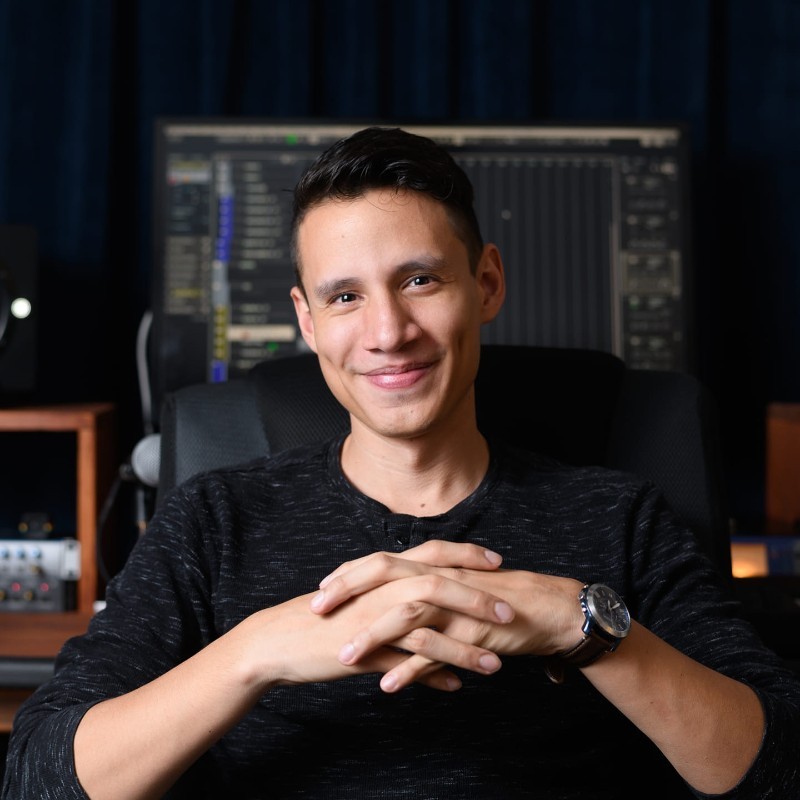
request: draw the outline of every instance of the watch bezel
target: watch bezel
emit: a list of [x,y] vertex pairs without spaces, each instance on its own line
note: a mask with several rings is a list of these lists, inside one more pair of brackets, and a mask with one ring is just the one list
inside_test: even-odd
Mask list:
[[[608,639],[613,643],[617,643],[629,634],[631,621],[630,613],[620,595],[613,589],[605,584],[599,583],[594,583],[584,588],[581,594],[581,601],[586,617],[585,634],[591,634],[593,630],[596,634]],[[607,605],[603,603],[603,598],[611,597],[620,609],[620,613],[610,614]]]

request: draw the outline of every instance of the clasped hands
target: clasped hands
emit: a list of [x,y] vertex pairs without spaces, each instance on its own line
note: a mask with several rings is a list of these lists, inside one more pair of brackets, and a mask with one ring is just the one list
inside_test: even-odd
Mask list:
[[549,655],[572,645],[583,617],[576,599],[582,583],[575,580],[525,571],[501,569],[502,556],[477,545],[434,540],[398,554],[379,552],[342,565],[320,582],[320,590],[309,599],[312,613],[331,619],[350,613],[350,606],[357,606],[358,627],[338,649],[338,662],[359,672],[371,671],[384,672],[379,684],[384,692],[396,692],[416,681],[447,692],[460,688],[462,682],[449,667],[463,668],[487,676],[501,668],[500,655]]

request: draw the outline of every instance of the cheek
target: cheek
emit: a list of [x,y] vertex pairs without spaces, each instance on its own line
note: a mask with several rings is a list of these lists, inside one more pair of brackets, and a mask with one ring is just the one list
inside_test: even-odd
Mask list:
[[332,319],[323,316],[316,319],[314,325],[317,348],[317,353],[323,358],[336,362],[343,360],[348,350],[356,345],[358,338],[358,330],[352,318],[340,317]]
[[430,309],[424,320],[420,320],[424,328],[432,332],[438,331],[438,335],[449,338],[457,338],[479,332],[480,308],[472,296],[459,295],[461,296],[451,296],[443,306]]

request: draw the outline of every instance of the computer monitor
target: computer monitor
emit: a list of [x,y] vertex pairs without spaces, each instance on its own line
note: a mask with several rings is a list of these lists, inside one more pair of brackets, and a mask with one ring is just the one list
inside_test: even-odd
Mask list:
[[689,142],[686,129],[680,124],[404,124],[400,122],[336,122],[206,118],[157,120],[155,151],[153,310],[151,387],[155,412],[166,393],[191,383],[226,380],[244,375],[257,361],[299,353],[306,348],[297,328],[289,291],[294,281],[289,247],[292,189],[305,167],[329,144],[369,124],[397,125],[445,144],[475,184],[477,214],[485,240],[498,244],[506,267],[508,298],[498,318],[484,329],[484,342],[601,349],[618,354],[632,367],[687,370],[692,353],[690,318]]

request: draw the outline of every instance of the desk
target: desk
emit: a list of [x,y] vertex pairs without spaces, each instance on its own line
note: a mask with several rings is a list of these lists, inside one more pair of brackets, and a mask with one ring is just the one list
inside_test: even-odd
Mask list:
[[[52,662],[66,640],[82,633],[87,629],[92,612],[76,612],[54,614],[20,613],[5,613],[0,616],[0,662],[13,663],[15,659],[37,661],[44,665]],[[11,729],[13,717],[22,702],[34,691],[37,680],[31,679],[31,686],[0,686],[0,733],[8,733]]]

